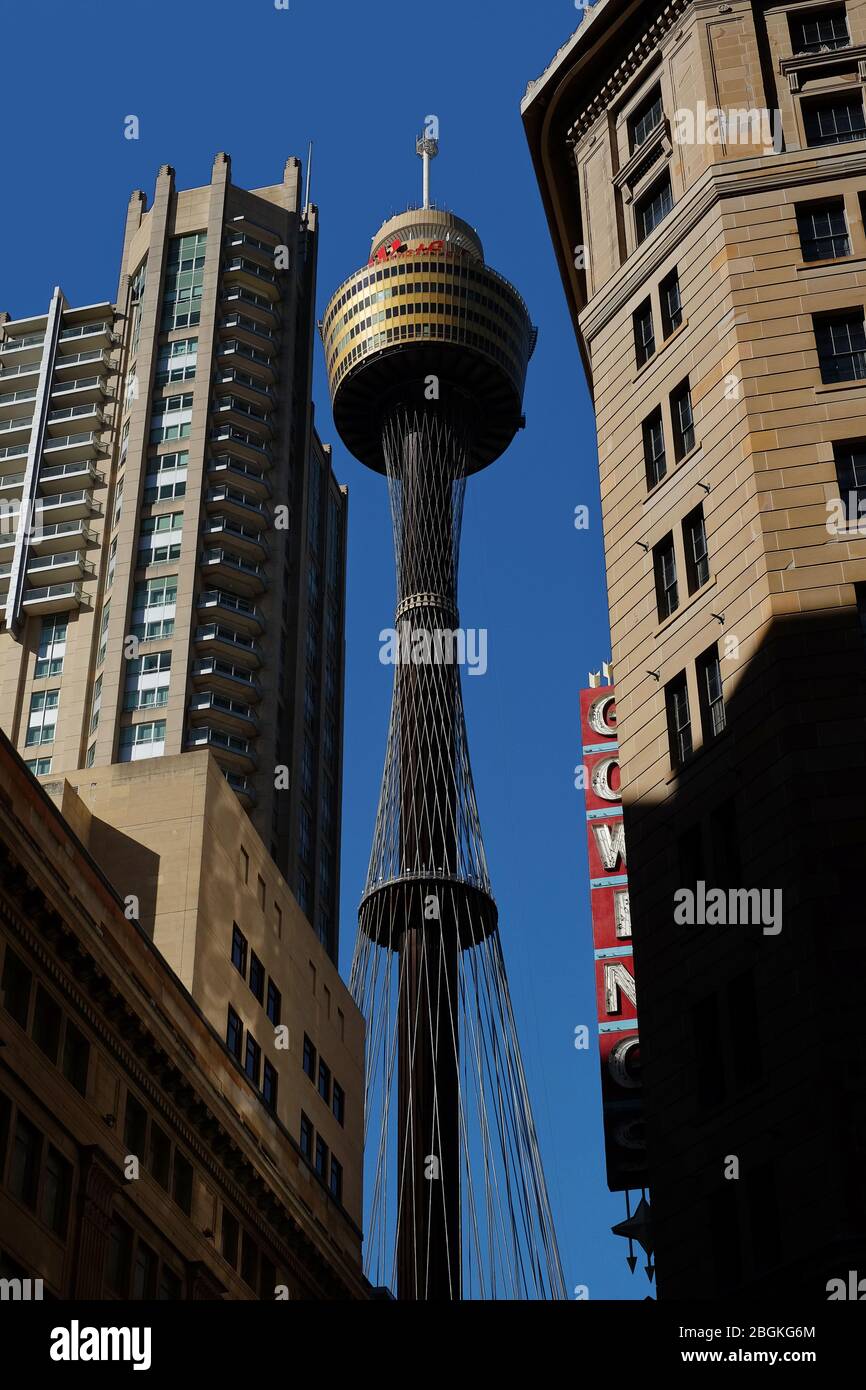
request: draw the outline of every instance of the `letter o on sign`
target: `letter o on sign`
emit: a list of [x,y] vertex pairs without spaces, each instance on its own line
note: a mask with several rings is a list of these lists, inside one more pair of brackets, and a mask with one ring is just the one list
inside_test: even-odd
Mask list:
[[639,1039],[638,1035],[633,1035],[617,1042],[608,1055],[607,1064],[609,1075],[616,1084],[625,1088],[636,1088],[641,1085]]
[[592,789],[596,796],[606,801],[621,801],[621,792],[611,786],[611,772],[613,768],[619,766],[618,759],[612,757],[603,760],[595,765],[592,770],[591,777]]
[[615,737],[617,733],[616,708],[615,696],[611,693],[606,693],[591,704],[588,711],[588,721],[594,732],[607,737]]

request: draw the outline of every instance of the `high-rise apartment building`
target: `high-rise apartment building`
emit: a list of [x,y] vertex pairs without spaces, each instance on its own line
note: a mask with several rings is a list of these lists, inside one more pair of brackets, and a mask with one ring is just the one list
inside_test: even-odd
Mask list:
[[0,480],[4,508],[0,575],[8,581],[0,656],[0,719],[35,774],[51,777],[209,747],[327,950],[336,957],[338,922],[346,491],[337,484],[313,423],[311,388],[317,236],[316,208],[302,205],[300,162],[289,159],[281,183],[249,192],[232,184],[230,158],[219,154],[208,187],[178,191],[171,167],[160,169],[152,206],[136,191],[128,207],[116,303],[71,310],[58,289],[45,315],[0,323]]
[[[805,1293],[825,1298],[827,1281],[866,1262],[863,981],[863,910],[847,879],[866,849],[863,797],[866,581],[866,232],[866,6],[862,3],[600,0],[524,98],[523,119],[595,407],[641,1043],[654,1242],[660,1296]],[[701,894],[721,889],[710,910]]]

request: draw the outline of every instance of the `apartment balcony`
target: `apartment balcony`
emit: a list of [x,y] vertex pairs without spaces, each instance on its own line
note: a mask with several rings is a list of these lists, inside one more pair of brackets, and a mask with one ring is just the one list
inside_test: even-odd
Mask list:
[[272,452],[258,439],[248,431],[229,424],[221,424],[211,432],[211,442],[230,448],[231,452],[247,461],[258,463],[262,466],[270,468],[273,464]]
[[246,289],[239,284],[223,288],[219,301],[225,305],[228,311],[235,310],[246,315],[270,329],[277,329],[280,323],[279,307],[264,295],[255,291]]
[[12,416],[4,419],[0,417],[0,445],[20,444],[28,441],[33,421],[33,415],[31,413],[26,415]]
[[55,361],[55,376],[53,386],[54,391],[76,374],[85,375],[84,369],[90,369],[90,373],[96,372],[100,374],[109,369],[109,356],[103,348],[90,348],[58,356]]
[[113,331],[112,322],[104,321],[78,324],[61,330],[58,345],[60,354],[72,353],[76,354],[82,351],[98,348],[105,350],[116,344],[119,340]]
[[[102,477],[92,462],[87,459],[72,462],[43,465],[39,471],[38,480],[42,493],[46,495],[61,491],[71,482],[78,482],[90,486]],[[47,454],[47,448],[43,452]]]
[[277,399],[274,390],[264,382],[236,365],[217,369],[214,379],[215,389],[220,394],[219,399],[222,403],[222,392],[228,392],[262,411],[266,416],[273,408]]
[[82,596],[82,584],[78,582],[52,584],[44,587],[25,589],[22,601],[24,607],[30,614],[48,614],[72,610],[80,607]]
[[243,594],[262,593],[267,585],[264,567],[236,553],[219,548],[203,550],[200,563],[205,584],[221,587],[225,584],[231,590],[240,589]]
[[239,228],[230,228],[223,237],[223,248],[234,256],[247,255],[272,271],[274,270],[276,250],[281,243],[276,239],[267,240],[250,231]]
[[222,271],[222,282],[225,287],[236,285],[242,286],[256,293],[264,295],[275,302],[279,300],[281,295],[281,286],[272,265],[270,269],[248,256],[234,256],[227,261]]
[[96,400],[77,404],[71,404],[49,411],[47,418],[47,429],[50,439],[46,439],[46,448],[55,438],[65,436],[69,438],[69,429],[84,430],[92,432],[100,430],[104,423],[103,411]]
[[46,437],[43,447],[43,456],[55,460],[69,461],[95,458],[100,451],[98,436],[93,430],[84,432],[66,433],[53,437]]
[[23,471],[0,474],[0,500],[8,507],[13,501],[21,496],[25,475]]
[[257,667],[261,665],[261,649],[258,643],[249,635],[219,623],[208,623],[197,628],[194,639],[197,651],[201,654],[208,652],[231,662]]
[[249,808],[256,806],[257,796],[250,779],[223,767],[223,774],[228,784],[235,792],[243,804]]
[[189,706],[190,719],[195,722],[205,721],[212,726],[231,733],[253,737],[257,734],[259,726],[258,717],[251,706],[240,700],[234,699],[212,690],[202,690],[192,694]]
[[269,525],[270,519],[268,509],[264,502],[255,499],[242,490],[224,485],[208,489],[206,500],[208,511],[217,511],[259,532]]
[[211,724],[187,728],[186,745],[188,749],[211,747],[218,756],[221,764],[243,771],[254,769],[258,763],[249,739],[227,732]]
[[[35,403],[37,393],[36,386],[24,387],[0,395],[0,429],[3,423],[12,418],[23,416],[27,412],[27,408]],[[27,416],[32,422],[32,408]],[[3,384],[0,380],[0,389]]]
[[83,551],[76,550],[36,556],[28,562],[26,572],[27,578],[35,584],[60,584],[94,575],[94,564],[88,561]]
[[6,393],[17,392],[27,386],[32,386],[35,395],[35,387],[38,380],[41,364],[41,360],[0,367],[0,402],[6,401]]
[[[54,381],[51,392],[51,402],[59,401],[74,407],[88,403],[97,405],[103,401],[107,393],[107,380],[104,375],[91,374]],[[53,410],[49,418],[49,424],[55,412]]]
[[45,337],[45,332],[38,332],[14,337],[9,337],[0,343],[0,368],[5,369],[11,367],[16,367],[26,363],[38,368],[43,352]]
[[270,496],[272,489],[266,477],[258,468],[230,455],[219,455],[209,461],[207,471],[209,479],[214,482],[218,481],[227,486],[238,487],[255,499],[263,499]]
[[98,509],[93,502],[91,491],[84,489],[78,489],[41,498],[37,501],[38,518],[43,528],[57,523],[74,519],[84,519],[96,513]]
[[197,602],[198,612],[218,622],[223,618],[234,628],[246,634],[260,635],[264,628],[264,618],[259,608],[250,600],[221,589],[213,589],[200,592]]
[[192,679],[196,689],[212,689],[232,699],[237,699],[245,702],[258,702],[262,694],[262,688],[253,671],[229,660],[223,660],[213,655],[207,655],[194,661],[192,665]]
[[278,349],[277,335],[275,331],[237,310],[228,314],[220,321],[218,326],[220,337],[229,340],[235,338],[242,344],[248,346],[265,355],[266,358],[273,358]]
[[240,522],[221,513],[206,518],[201,531],[208,542],[214,543],[227,542],[237,554],[256,562],[266,560],[270,551],[261,533],[261,527]]
[[31,552],[41,555],[47,555],[66,550],[72,545],[78,549],[98,543],[96,535],[81,518],[36,527],[30,541]]
[[261,446],[266,446],[273,432],[269,419],[269,410],[254,404],[238,395],[218,396],[212,405],[212,418],[216,426],[233,425],[248,433]]
[[266,385],[274,382],[276,374],[276,368],[273,355],[253,346],[248,342],[233,337],[229,337],[218,346],[217,353],[221,365],[239,365],[242,370],[247,370],[260,377]]

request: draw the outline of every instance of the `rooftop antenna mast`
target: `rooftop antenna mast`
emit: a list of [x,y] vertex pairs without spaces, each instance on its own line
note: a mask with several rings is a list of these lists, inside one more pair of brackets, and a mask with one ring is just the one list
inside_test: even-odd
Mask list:
[[423,162],[423,209],[430,208],[430,163],[439,153],[439,140],[425,136],[419,136],[416,141],[416,152]]
[[305,217],[309,211],[313,149],[313,143],[310,139],[308,146],[308,155],[306,175],[305,193],[303,213]]

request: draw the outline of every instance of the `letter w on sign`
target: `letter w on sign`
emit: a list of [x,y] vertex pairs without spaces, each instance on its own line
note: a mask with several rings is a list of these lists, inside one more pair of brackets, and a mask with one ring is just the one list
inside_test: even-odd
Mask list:
[[592,826],[597,850],[603,866],[609,871],[615,870],[621,860],[624,867],[626,860],[624,826],[623,822],[619,821],[612,832],[610,826],[605,824]]

